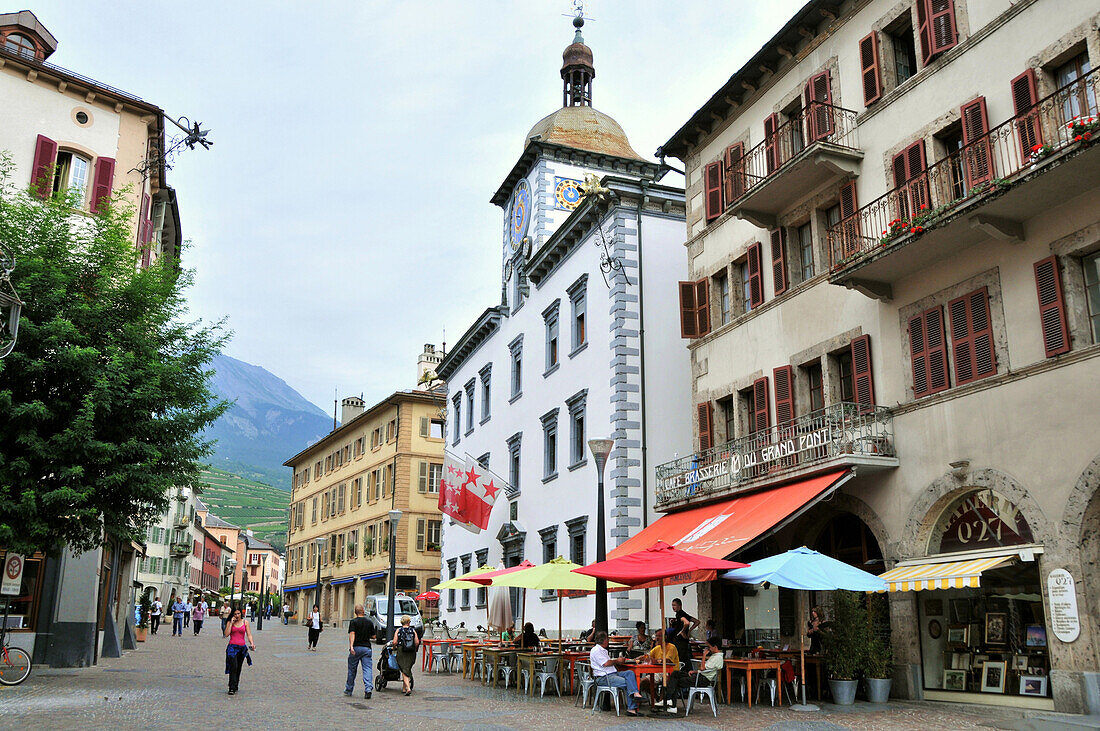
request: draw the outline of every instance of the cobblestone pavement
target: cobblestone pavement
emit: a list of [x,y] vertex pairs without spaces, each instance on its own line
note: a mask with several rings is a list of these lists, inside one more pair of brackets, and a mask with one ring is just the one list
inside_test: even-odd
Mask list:
[[223,644],[216,619],[197,639],[189,632],[178,639],[163,631],[119,659],[102,659],[97,667],[80,669],[36,669],[21,687],[0,687],[0,728],[90,728],[141,729],[175,727],[243,727],[288,729],[353,728],[369,723],[378,729],[478,729],[645,728],[692,729],[720,728],[828,731],[839,729],[959,729],[984,727],[1020,727],[1021,715],[1008,710],[892,702],[881,707],[864,704],[843,708],[825,705],[821,713],[805,714],[784,708],[721,706],[716,720],[707,708],[696,707],[689,720],[666,715],[634,719],[575,707],[573,698],[526,699],[512,690],[495,689],[451,675],[416,674],[416,690],[409,698],[402,695],[399,684],[374,692],[372,700],[363,700],[360,681],[352,698],[342,696],[346,667],[346,634],[331,627],[322,633],[317,653],[306,651],[305,628],[273,621],[254,633],[258,645],[253,666],[243,669],[239,695],[227,696]]

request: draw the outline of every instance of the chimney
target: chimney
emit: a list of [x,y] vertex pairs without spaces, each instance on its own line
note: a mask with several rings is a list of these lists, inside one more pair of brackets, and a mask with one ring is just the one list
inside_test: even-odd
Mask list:
[[341,405],[341,425],[347,424],[352,419],[361,414],[365,411],[365,401],[360,397],[351,396],[342,400]]
[[443,382],[439,378],[425,377],[424,375],[429,372],[434,376],[438,371],[439,366],[442,360],[442,352],[433,344],[429,343],[424,345],[424,349],[417,362],[417,388],[425,390],[429,390]]

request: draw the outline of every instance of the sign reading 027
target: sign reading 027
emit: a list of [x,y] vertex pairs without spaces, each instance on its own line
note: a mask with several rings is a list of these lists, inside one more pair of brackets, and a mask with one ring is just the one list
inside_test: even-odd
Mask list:
[[508,233],[509,244],[513,251],[518,251],[527,233],[529,227],[531,216],[532,197],[530,188],[526,180],[521,180],[516,187],[513,195],[509,218]]

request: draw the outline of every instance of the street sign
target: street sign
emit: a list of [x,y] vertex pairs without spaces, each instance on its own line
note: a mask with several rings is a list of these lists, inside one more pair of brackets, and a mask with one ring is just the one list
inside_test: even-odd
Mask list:
[[11,596],[19,595],[21,586],[22,577],[25,561],[23,555],[8,553],[4,562],[2,581],[0,581],[0,595]]
[[241,583],[239,582],[234,582],[234,588],[236,589],[240,589],[241,585]]

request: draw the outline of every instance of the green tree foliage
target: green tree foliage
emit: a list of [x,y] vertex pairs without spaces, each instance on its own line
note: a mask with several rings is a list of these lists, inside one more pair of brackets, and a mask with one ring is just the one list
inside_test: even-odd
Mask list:
[[198,485],[199,463],[212,447],[200,434],[229,404],[217,400],[208,386],[209,362],[229,338],[223,323],[189,322],[183,294],[193,275],[166,256],[147,270],[137,269],[138,256],[130,223],[134,211],[110,206],[103,214],[92,216],[74,211],[74,201],[61,196],[41,202],[11,184],[11,158],[0,154],[0,241],[16,258],[12,281],[24,304],[15,351],[0,362],[0,546],[19,552],[54,551],[65,544],[81,552],[105,541],[138,537],[167,507],[170,487]]
[[829,677],[838,680],[851,680],[857,678],[859,672],[863,667],[867,649],[868,632],[866,611],[860,593],[838,590],[833,593],[832,616],[824,628],[822,645]]

